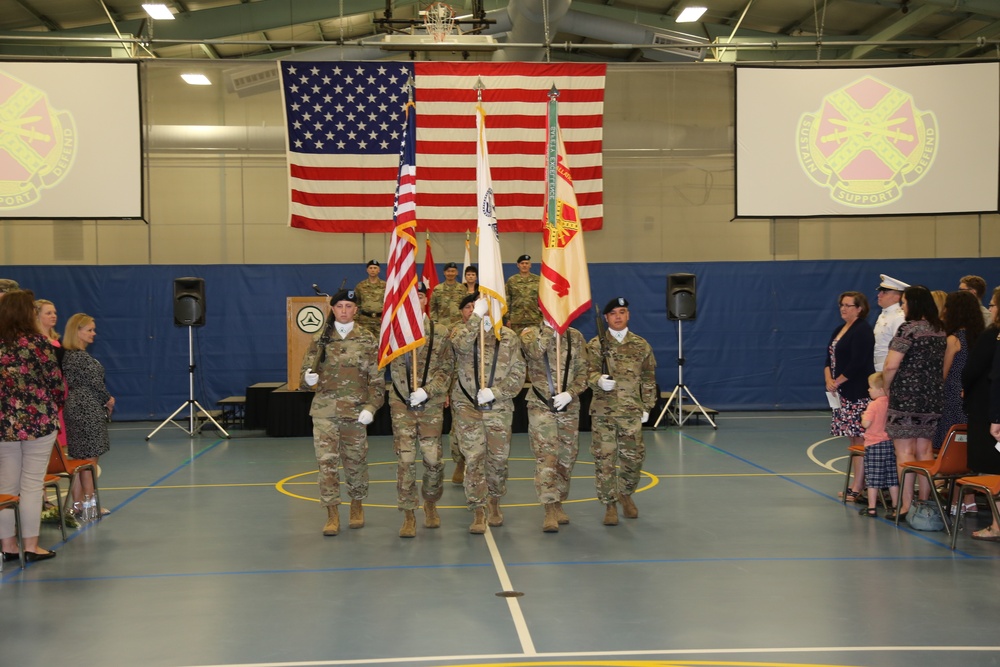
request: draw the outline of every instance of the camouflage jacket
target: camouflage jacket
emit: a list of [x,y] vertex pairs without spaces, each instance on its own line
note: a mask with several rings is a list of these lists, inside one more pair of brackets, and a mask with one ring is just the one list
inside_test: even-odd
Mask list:
[[[454,370],[454,353],[447,328],[438,324],[433,324],[425,315],[424,324],[426,337],[424,345],[393,360],[390,364],[390,374],[392,385],[389,389],[390,402],[408,402],[410,392],[420,386],[428,393],[427,405],[442,405],[451,387]],[[413,387],[412,370],[413,358],[416,357],[418,385]],[[430,356],[430,362],[428,367],[428,352]]]
[[[481,358],[485,362],[486,386],[492,389],[496,400],[495,406],[499,409],[513,410],[513,398],[523,389],[526,368],[518,336],[510,328],[502,327],[499,345],[493,331],[485,332],[485,356],[480,353],[479,334],[483,320],[477,315],[472,315],[468,322],[452,329],[450,337],[455,354],[456,381],[452,390],[451,404],[462,403],[476,405],[476,396],[480,387],[478,362]],[[498,358],[494,369],[493,365],[494,353]],[[491,384],[490,379],[491,371],[493,379]]]
[[432,293],[430,303],[430,316],[433,321],[452,330],[463,323],[459,306],[461,302],[468,294],[466,287],[460,283],[449,284],[445,282],[437,284]]
[[506,297],[511,328],[518,332],[525,327],[541,325],[542,321],[542,314],[539,306],[538,297],[540,279],[538,275],[529,273],[526,277],[518,273],[508,279],[505,285]]
[[601,375],[601,351],[599,338],[595,337],[588,344],[593,361],[593,365],[588,384],[594,390],[589,414],[598,416],[635,415],[642,412],[652,412],[657,401],[655,372],[656,364],[652,349],[646,340],[629,331],[621,343],[606,331],[610,353],[609,373],[616,382],[615,388],[608,393],[598,386],[597,382]]
[[[372,318],[380,321],[383,308],[386,281],[379,279],[373,283],[366,279],[357,284],[355,291],[360,298],[358,306],[360,315],[368,318]],[[376,313],[376,315],[370,315],[370,313]]]
[[303,359],[301,370],[302,376],[310,368],[319,375],[319,382],[313,389],[315,393],[309,415],[318,417],[352,419],[357,417],[362,409],[368,409],[373,415],[384,402],[385,386],[384,373],[377,367],[377,344],[374,336],[356,324],[346,338],[341,339],[339,334],[333,329],[325,347],[326,351],[325,360],[319,361],[321,339],[324,331],[317,332]]
[[[586,389],[591,369],[590,352],[581,332],[569,327],[560,342],[560,361],[558,366],[561,370],[557,381],[556,346],[556,336],[554,330],[547,326],[531,326],[523,330],[520,336],[527,367],[527,378],[532,387],[527,394],[528,404],[547,405],[547,400],[553,395],[549,388],[549,380],[550,372],[554,389],[562,382],[562,390],[577,398]],[[547,352],[549,370],[547,373],[545,357]]]

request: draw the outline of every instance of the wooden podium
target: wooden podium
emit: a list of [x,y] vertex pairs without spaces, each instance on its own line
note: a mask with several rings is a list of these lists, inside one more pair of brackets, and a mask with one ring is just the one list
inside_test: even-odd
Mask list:
[[323,330],[330,309],[328,297],[314,296],[286,297],[287,364],[287,390],[296,391],[300,386],[300,375],[302,360],[310,345],[315,334]]

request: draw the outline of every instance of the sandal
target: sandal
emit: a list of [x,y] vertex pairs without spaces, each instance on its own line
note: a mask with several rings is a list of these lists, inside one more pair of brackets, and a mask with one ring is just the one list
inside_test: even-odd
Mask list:
[[864,516],[872,518],[877,518],[877,512],[876,508],[865,508],[859,511],[859,516]]
[[861,492],[856,492],[852,490],[849,490],[845,493],[840,494],[842,499],[846,503],[850,503],[857,502]]
[[[886,514],[884,518],[890,521],[895,521],[897,518],[898,508],[891,508]],[[899,520],[902,521],[906,519],[908,512],[898,513]]]
[[992,526],[989,526],[981,530],[973,532],[971,536],[976,540],[995,542],[1000,542],[1000,534],[997,534],[992,531]]

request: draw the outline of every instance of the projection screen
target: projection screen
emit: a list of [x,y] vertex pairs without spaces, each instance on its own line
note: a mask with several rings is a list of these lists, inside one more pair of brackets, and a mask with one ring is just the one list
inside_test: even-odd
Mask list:
[[857,68],[794,68],[739,66],[736,70],[736,217],[836,217],[890,215],[921,215],[996,212],[998,208],[998,183],[1000,98],[997,62]]
[[138,63],[59,62],[0,62],[0,218],[88,219],[143,218],[142,153]]

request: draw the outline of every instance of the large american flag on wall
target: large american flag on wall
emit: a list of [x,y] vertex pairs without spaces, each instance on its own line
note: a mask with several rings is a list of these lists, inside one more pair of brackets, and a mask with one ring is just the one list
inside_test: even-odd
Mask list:
[[499,228],[503,232],[541,230],[545,203],[546,115],[547,94],[553,83],[559,90],[560,120],[585,231],[603,227],[602,134],[605,64],[343,62],[280,62],[287,127],[291,226],[323,232],[391,232],[400,143],[404,130],[407,81],[412,77],[415,85],[418,172],[417,209],[420,231],[463,232],[476,226],[476,81],[483,79],[483,105],[488,115],[488,139]]

